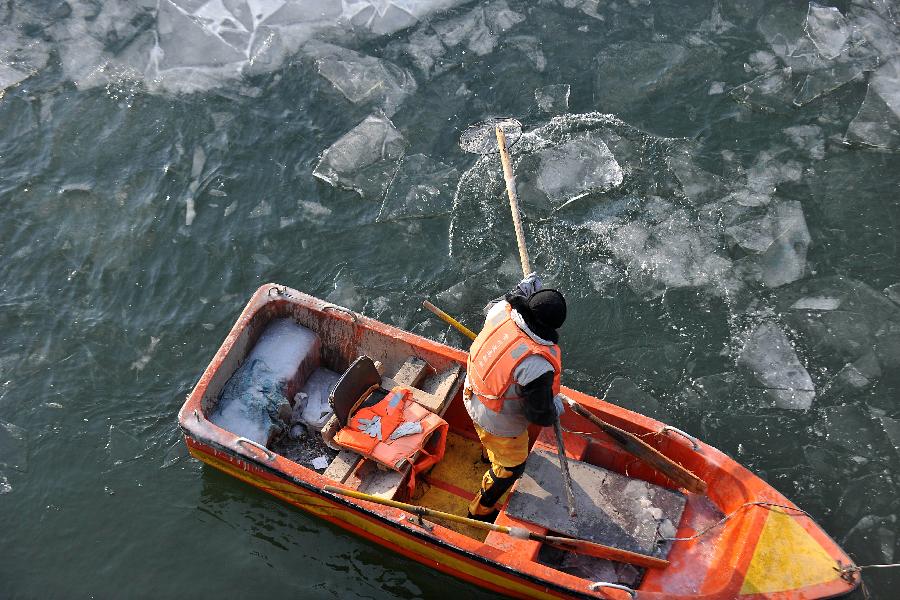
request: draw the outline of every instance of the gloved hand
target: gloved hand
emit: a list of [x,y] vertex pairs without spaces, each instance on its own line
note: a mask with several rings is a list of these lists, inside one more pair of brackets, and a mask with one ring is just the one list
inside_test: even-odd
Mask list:
[[565,408],[561,397],[558,393],[553,399],[554,408],[556,412],[557,418],[563,415]]
[[513,291],[514,294],[521,295],[527,298],[542,289],[542,281],[536,272],[532,272],[522,279]]

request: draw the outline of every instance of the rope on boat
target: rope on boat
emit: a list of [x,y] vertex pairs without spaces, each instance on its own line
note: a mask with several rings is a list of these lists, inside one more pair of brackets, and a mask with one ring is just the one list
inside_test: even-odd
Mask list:
[[[807,512],[799,508],[771,502],[759,501],[745,503],[715,523],[696,533],[690,536],[684,537],[660,537],[665,541],[688,541],[696,539],[706,534],[715,528],[725,523],[739,512],[744,509],[751,506],[761,506],[769,510],[773,510],[777,508],[794,511],[794,513],[806,516],[812,519],[812,516]],[[781,511],[775,511],[785,514],[791,514]]]

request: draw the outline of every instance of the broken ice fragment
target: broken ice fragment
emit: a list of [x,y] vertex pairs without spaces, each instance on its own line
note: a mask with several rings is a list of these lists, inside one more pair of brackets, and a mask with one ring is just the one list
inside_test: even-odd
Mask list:
[[632,41],[611,45],[597,57],[597,69],[595,89],[595,98],[601,110],[607,112],[619,112],[640,101],[668,84],[673,79],[678,68],[686,61],[688,54],[684,47],[670,43],[648,43]]
[[900,58],[894,58],[877,69],[871,76],[865,99],[857,115],[849,125],[846,136],[849,141],[876,147],[892,149],[900,147]]
[[584,196],[594,191],[607,191],[622,184],[624,176],[622,169],[604,142],[598,137],[585,135],[540,152],[540,164],[536,180],[537,187],[544,192],[553,203],[559,206]]
[[375,200],[383,198],[397,170],[406,148],[406,141],[387,116],[382,113],[377,113],[370,116],[324,151],[313,172],[314,176],[336,187],[341,187],[355,191],[362,197]]
[[0,466],[6,466],[21,472],[26,472],[28,467],[28,447],[26,431],[22,428],[10,423],[0,421]]
[[833,59],[842,53],[850,37],[851,29],[847,21],[838,8],[822,6],[814,2],[810,2],[805,27],[806,32],[823,58]]
[[539,109],[543,112],[551,114],[564,114],[568,112],[568,105],[571,88],[569,84],[556,84],[535,89],[535,99]]
[[405,156],[385,198],[378,216],[377,221],[386,221],[410,218],[419,218],[445,214],[450,211],[459,174],[456,169],[421,154]]
[[732,89],[729,93],[736,101],[766,111],[782,111],[789,110],[794,98],[793,70],[789,67],[766,73],[750,81]]
[[887,287],[884,290],[884,294],[894,302],[900,305],[900,282]]
[[725,236],[731,247],[736,247],[751,254],[735,262],[736,270],[746,279],[759,282],[771,289],[802,278],[806,271],[806,260],[807,250],[811,239],[800,203],[792,201],[773,204],[763,216],[730,226],[725,229]]
[[802,297],[789,307],[792,309],[799,310],[835,310],[840,306],[841,302],[840,298],[823,296]]
[[819,160],[823,159],[825,155],[824,137],[821,127],[814,125],[800,125],[787,128],[783,131],[796,146],[806,151],[812,159]]
[[0,62],[0,96],[1,98],[5,90],[28,78],[30,76]]
[[415,80],[409,72],[389,62],[329,44],[307,45],[306,49],[317,56],[316,63],[319,74],[325,78],[353,104],[373,104],[381,108],[387,116],[392,115],[407,96],[415,92],[417,87]]
[[748,337],[737,360],[738,365],[746,370],[758,386],[764,388],[776,406],[780,408],[805,410],[811,407],[815,394],[815,389],[808,373],[800,362],[792,345],[780,327],[770,322],[763,322]]

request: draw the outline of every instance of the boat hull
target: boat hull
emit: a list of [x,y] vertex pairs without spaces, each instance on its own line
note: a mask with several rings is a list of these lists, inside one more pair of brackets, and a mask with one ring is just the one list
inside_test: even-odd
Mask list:
[[[309,513],[418,562],[502,595],[523,598],[629,598],[628,592],[606,588],[593,589],[588,581],[549,567],[538,560],[539,543],[491,533],[482,542],[437,524],[419,522],[402,510],[331,494],[322,489],[335,481],[218,427],[206,418],[229,377],[237,369],[268,320],[288,315],[322,335],[324,355],[340,370],[353,358],[364,353],[396,367],[404,356],[416,355],[437,369],[465,364],[466,353],[387,325],[288,288],[267,283],[255,293],[180,410],[179,419],[191,456]],[[713,447],[662,432],[662,423],[565,387],[563,391],[598,417],[647,441],[659,452],[687,467],[710,486],[706,498],[689,493],[677,536],[688,537],[709,528],[698,538],[675,542],[669,553],[669,567],[648,570],[635,595],[643,600],[670,599],[730,600],[831,598],[847,594],[860,584],[858,575],[842,578],[836,569],[853,564],[832,539],[806,515],[765,482]],[[577,459],[659,485],[676,487],[662,475],[636,460],[584,420],[568,412],[562,418],[564,428],[590,433],[587,440],[571,437],[565,447],[581,447]],[[444,418],[457,427],[471,427],[458,393]],[[501,514],[507,525],[539,529]],[[537,439],[536,446],[553,448],[553,441]],[[710,527],[724,515],[730,515],[724,523]]]

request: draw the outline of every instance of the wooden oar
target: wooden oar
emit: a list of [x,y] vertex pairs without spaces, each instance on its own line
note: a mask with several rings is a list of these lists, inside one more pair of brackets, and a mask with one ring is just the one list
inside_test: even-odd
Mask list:
[[564,400],[575,413],[590,421],[613,439],[619,446],[645,463],[654,468],[682,487],[694,493],[706,494],[708,484],[689,470],[664,455],[633,434],[632,434],[604,421],[569,397],[563,396]]
[[429,300],[423,300],[423,306],[444,321],[455,328],[470,339],[473,340],[477,337],[475,333],[470,330],[448,314],[428,301]]
[[401,509],[420,517],[429,517],[467,525],[480,529],[499,532],[519,539],[539,541],[568,551],[649,568],[665,568],[670,563],[666,560],[628,551],[581,539],[538,534],[523,528],[498,525],[427,508],[378,497],[352,490],[327,485],[322,488],[327,492]]

